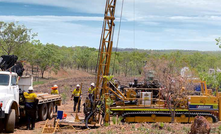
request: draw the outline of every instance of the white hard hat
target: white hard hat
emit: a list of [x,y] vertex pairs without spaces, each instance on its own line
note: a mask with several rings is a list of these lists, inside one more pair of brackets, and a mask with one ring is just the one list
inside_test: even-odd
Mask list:
[[32,86],[31,85],[28,89],[28,90],[33,91],[34,90]]
[[91,86],[95,86],[95,84],[93,83],[91,83]]
[[80,85],[78,83],[76,87],[80,87]]
[[56,85],[54,85],[54,87],[59,87]]

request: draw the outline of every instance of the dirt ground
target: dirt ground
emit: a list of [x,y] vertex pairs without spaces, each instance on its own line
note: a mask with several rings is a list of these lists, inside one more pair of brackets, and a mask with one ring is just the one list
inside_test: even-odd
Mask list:
[[[145,123],[121,124],[117,124],[117,119],[112,119],[112,122],[110,126],[105,126],[92,128],[89,130],[78,127],[71,128],[70,126],[68,127],[61,126],[61,132],[58,133],[67,134],[75,133],[94,134],[113,134],[117,133],[122,134],[120,133],[129,134],[137,133],[154,134],[187,134],[190,130],[190,124],[181,124],[173,123],[175,124],[165,123]],[[51,89],[49,88],[55,84],[59,85],[59,89],[60,93],[63,93],[68,92],[68,97],[67,95],[66,102],[62,104],[64,105],[58,107],[58,110],[64,111],[64,113],[66,113],[69,120],[74,120],[74,116],[77,114],[73,112],[73,101],[70,100],[71,91],[75,88],[76,84],[78,84],[82,83],[83,85],[82,90],[83,96],[82,105],[84,101],[87,95],[87,91],[90,85],[90,83],[95,81],[95,76],[92,75],[84,72],[78,71],[73,71],[67,72],[65,71],[63,72],[63,76],[61,72],[58,76],[54,75],[53,77],[57,79],[56,80],[50,81],[42,85],[38,85],[34,87],[36,92],[39,92],[50,93]],[[17,124],[17,127],[15,131],[15,134],[40,134],[45,124],[45,121],[37,121],[35,130],[25,130],[25,127],[26,129],[25,123],[21,123]],[[128,85],[129,82],[134,81],[132,80],[136,77],[115,77],[124,85]],[[221,122],[214,124],[212,124],[212,129],[211,133],[217,133],[221,132]],[[82,112],[83,110],[81,109],[81,113],[77,113],[80,118],[84,118],[84,116]],[[52,119],[49,123],[49,124],[53,125],[53,121]],[[143,77],[138,77],[139,81],[141,81]],[[83,108],[82,106],[80,107]],[[158,127],[163,127],[161,128]]]

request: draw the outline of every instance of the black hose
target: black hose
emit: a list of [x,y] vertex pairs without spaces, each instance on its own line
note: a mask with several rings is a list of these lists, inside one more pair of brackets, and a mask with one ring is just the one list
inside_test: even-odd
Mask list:
[[[89,127],[88,126],[88,121],[92,116],[92,115],[96,114],[94,113],[99,111],[100,110],[96,107],[94,111],[91,111],[89,115],[86,117],[85,122],[85,126],[88,130]],[[103,107],[101,101],[98,101],[96,105],[97,107],[97,105],[101,105],[101,110]],[[102,119],[104,119],[105,115],[105,114],[102,114]],[[104,111],[102,112],[104,113]]]
[[88,130],[89,127],[88,126],[88,121],[93,114],[98,110],[96,108],[94,111],[89,114],[86,118],[85,122],[85,126]]

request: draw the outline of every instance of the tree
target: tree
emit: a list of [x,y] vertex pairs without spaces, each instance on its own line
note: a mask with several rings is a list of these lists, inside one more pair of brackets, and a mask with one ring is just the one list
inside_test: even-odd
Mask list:
[[39,46],[37,46],[41,49],[38,49],[36,59],[37,63],[39,66],[41,71],[42,77],[43,79],[44,75],[44,72],[48,69],[50,68],[51,69],[55,72],[58,70],[59,70],[60,60],[60,54],[58,50],[59,47],[54,45],[55,44],[50,44],[42,45],[44,44],[39,44]]
[[74,49],[72,47],[68,47],[62,46],[63,47],[59,48],[59,50],[61,57],[60,67],[65,68],[63,67],[72,68],[74,65],[74,58],[73,60],[74,53]]
[[130,58],[131,58],[128,52],[123,52],[121,53],[120,54],[120,60],[119,58],[120,65],[124,74],[125,78],[128,74],[128,72],[130,72],[129,62],[131,61]]
[[[181,77],[180,72],[180,68],[181,68],[180,64],[185,64],[183,63],[179,63],[182,56],[178,53],[173,53],[169,55],[156,56],[158,57],[154,56],[149,57],[147,63],[145,67],[145,71],[155,71],[155,78],[160,82],[162,87],[160,91],[160,93],[164,99],[166,106],[169,110],[171,115],[171,122],[174,122],[175,120],[175,111],[177,107],[183,105],[187,107],[186,105],[186,101],[187,99],[185,93],[181,91],[182,87],[186,87],[186,84],[184,78]],[[174,55],[174,54],[178,56],[176,57]],[[181,56],[179,58],[178,54],[179,55]]]
[[221,37],[215,39],[216,43],[216,45],[220,46],[218,47],[221,48]]
[[31,40],[29,39],[33,39],[34,36],[36,36],[36,34],[32,34],[31,36],[31,29],[27,29],[24,25],[19,25],[16,23],[12,22],[10,23],[0,22],[0,46],[5,53],[9,55],[13,52],[14,52],[15,49],[20,47]]
[[85,70],[86,71],[88,71],[88,68],[91,60],[93,60],[94,64],[95,63],[98,61],[94,59],[97,59],[97,55],[93,54],[96,50],[97,49],[86,47],[75,47],[74,50],[74,60],[76,63],[78,69],[81,68]]

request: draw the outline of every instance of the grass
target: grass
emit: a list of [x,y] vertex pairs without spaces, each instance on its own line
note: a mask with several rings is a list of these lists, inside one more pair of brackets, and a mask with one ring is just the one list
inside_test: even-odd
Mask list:
[[110,126],[109,125],[109,123],[105,122],[104,125],[106,127]]
[[187,133],[191,130],[190,129],[185,127],[184,125],[183,130],[186,134]]
[[218,128],[211,128],[210,134],[211,133],[218,133],[220,132],[216,129]]
[[152,122],[152,126],[151,124],[152,128],[155,128],[155,125],[157,124],[153,123]]
[[101,134],[100,130],[97,130],[96,132],[97,134]]
[[171,132],[171,127],[169,125],[167,128],[167,131]]
[[112,130],[108,130],[107,134],[113,134]]
[[[221,124],[219,127],[214,130],[218,133],[221,133]],[[217,131],[215,130],[218,129]],[[211,131],[211,133],[212,133],[212,132]]]
[[61,94],[62,98],[62,104],[65,104],[67,100],[68,97],[69,89],[67,85],[65,85],[64,88],[64,92]]
[[45,81],[34,81],[33,84],[33,86],[37,85],[41,85],[45,83]]
[[117,120],[117,124],[120,124],[123,118],[124,117],[119,116]]
[[115,125],[117,123],[117,119],[116,116],[113,116],[112,119],[113,124]]
[[221,131],[221,124],[218,128],[219,131]]
[[135,125],[133,123],[132,127],[132,130],[135,131]]
[[162,122],[160,122],[159,127],[161,129],[163,129],[164,125],[164,123]]

